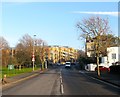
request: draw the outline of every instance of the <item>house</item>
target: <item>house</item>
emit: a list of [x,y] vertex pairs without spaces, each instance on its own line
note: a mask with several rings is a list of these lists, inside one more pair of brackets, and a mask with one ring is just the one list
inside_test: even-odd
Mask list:
[[[101,64],[100,62],[99,66],[110,67],[110,66],[115,64],[116,63],[120,62],[120,47],[108,47],[107,50],[107,56],[101,58]],[[96,66],[98,65],[94,64],[88,64],[85,66],[85,70],[90,71],[94,71]],[[118,64],[117,63],[117,65],[118,65]]]
[[109,66],[116,64],[115,63],[120,61],[120,47],[109,47],[108,49],[107,47],[107,52],[108,52],[107,56],[108,58],[108,62]]
[[85,47],[86,51],[86,55],[89,57],[91,57],[95,56],[95,50],[94,41],[92,40],[86,40],[86,43]]
[[115,64],[116,63],[120,62],[120,47],[110,47],[108,48],[107,49],[107,56],[103,57],[102,56],[102,61],[100,65],[107,67],[108,67]]

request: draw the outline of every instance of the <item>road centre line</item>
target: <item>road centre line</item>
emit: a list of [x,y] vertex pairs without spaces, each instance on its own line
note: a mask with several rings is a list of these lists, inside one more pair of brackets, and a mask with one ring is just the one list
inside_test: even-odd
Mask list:
[[61,93],[64,94],[63,84],[61,84]]
[[60,79],[61,85],[63,83],[62,80],[63,79]]
[[62,77],[61,73],[63,73],[61,71],[63,70],[60,70],[60,90],[62,95],[64,92],[63,84]]

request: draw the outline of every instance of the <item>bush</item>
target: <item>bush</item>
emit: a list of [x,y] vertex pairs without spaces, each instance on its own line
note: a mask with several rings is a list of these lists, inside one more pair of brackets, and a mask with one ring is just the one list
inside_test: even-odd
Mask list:
[[110,73],[119,74],[120,74],[120,65],[114,65],[110,66]]

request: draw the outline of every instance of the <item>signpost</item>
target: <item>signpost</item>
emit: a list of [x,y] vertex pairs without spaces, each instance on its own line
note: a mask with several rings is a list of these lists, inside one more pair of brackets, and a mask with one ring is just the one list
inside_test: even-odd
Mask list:
[[[13,64],[9,65],[8,66],[8,75],[11,73],[14,74],[15,73],[14,66]],[[10,71],[11,71],[11,72],[10,72]]]
[[34,67],[35,57],[34,52],[32,56],[33,67],[33,71],[34,71]]
[[35,61],[35,58],[33,56],[32,61]]
[[14,69],[14,65],[8,65],[8,69],[10,70]]
[[33,64],[33,70],[34,72],[34,67],[35,57],[35,53],[34,49],[35,43],[35,36],[37,35],[34,35],[33,48],[32,60]]

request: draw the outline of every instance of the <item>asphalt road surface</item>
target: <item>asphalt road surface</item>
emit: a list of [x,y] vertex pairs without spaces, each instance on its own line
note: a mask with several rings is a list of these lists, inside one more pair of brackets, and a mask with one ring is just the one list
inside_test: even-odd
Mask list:
[[107,84],[92,78],[86,75],[85,73],[79,72],[77,70],[71,69],[67,69],[63,67],[65,66],[59,66],[59,67],[48,71],[28,80],[25,81],[17,84],[12,87],[6,88],[8,89],[3,90],[3,95],[119,95],[120,89],[111,85]]
[[1,95],[56,95],[56,94],[60,95],[60,91],[59,88],[60,90],[59,77],[59,70],[55,69],[51,70],[50,70],[41,74],[40,74],[37,76],[28,80],[21,82],[11,87],[7,88],[3,90],[3,94]]
[[119,95],[120,93],[120,89],[117,87],[112,86],[108,84],[102,82],[98,80],[92,78],[88,76],[83,72],[79,72],[73,69],[65,69],[63,66],[63,69],[61,71],[62,75],[63,87],[63,91],[64,91],[63,95]]

